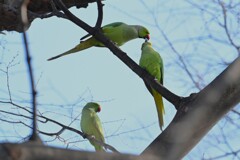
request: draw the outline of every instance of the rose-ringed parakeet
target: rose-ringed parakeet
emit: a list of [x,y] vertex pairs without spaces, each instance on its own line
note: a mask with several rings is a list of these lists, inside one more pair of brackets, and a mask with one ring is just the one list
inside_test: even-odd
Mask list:
[[[120,22],[116,22],[104,26],[101,28],[104,35],[112,41],[117,45],[120,46],[129,41],[134,39],[139,38],[149,39],[149,32],[145,27],[138,25],[130,25]],[[104,47],[104,44],[103,44],[97,40],[92,36],[89,34],[81,38],[80,44],[79,44],[73,48],[63,53],[48,59],[48,61],[56,59],[63,56],[77,52],[94,46],[99,47]],[[84,41],[81,41],[86,38],[89,37],[91,37]]]
[[[142,48],[141,49],[142,51],[140,60],[139,65],[146,70],[146,71],[157,79],[157,81],[163,84],[163,61],[159,53],[154,50],[150,42],[146,42],[142,44]],[[162,128],[164,124],[163,118],[164,110],[163,100],[161,94],[160,94],[150,86],[146,83],[145,84],[146,86],[149,91],[152,95],[154,99],[157,110],[160,128],[162,131]]]
[[[105,143],[103,142],[105,142],[103,130],[100,119],[99,118],[97,114],[97,112],[100,112],[101,110],[101,108],[99,104],[98,103],[90,102],[85,105],[82,111],[81,121],[80,124],[82,132],[90,136],[94,136],[97,141]],[[101,145],[97,143],[92,140],[90,140],[90,143],[94,146],[96,151],[105,151]]]

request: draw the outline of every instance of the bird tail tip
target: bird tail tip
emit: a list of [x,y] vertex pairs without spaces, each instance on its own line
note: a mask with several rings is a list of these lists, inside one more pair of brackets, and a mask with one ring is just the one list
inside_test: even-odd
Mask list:
[[47,61],[51,61],[56,59],[62,56],[63,55],[59,55],[57,56],[52,57],[48,59],[47,60]]
[[153,96],[155,101],[156,106],[158,115],[159,124],[161,131],[163,130],[162,127],[163,129],[164,123],[163,116],[165,112],[164,107],[162,96],[157,92],[155,92],[157,91],[153,92]]

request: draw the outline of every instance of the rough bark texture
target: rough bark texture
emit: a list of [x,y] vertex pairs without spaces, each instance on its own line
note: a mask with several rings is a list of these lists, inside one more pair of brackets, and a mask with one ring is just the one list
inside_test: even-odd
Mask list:
[[171,123],[162,134],[159,135],[146,149],[142,154],[152,154],[157,156],[161,159],[166,160],[180,159],[186,155],[204,136],[216,123],[240,101],[240,57],[238,57],[231,65],[214,80],[206,87],[198,93],[192,96],[186,101],[182,104],[181,108],[177,113],[175,117]]
[[[22,0],[0,0],[0,31],[5,31],[3,30],[9,31],[13,31],[22,32],[22,29],[20,15],[20,8]],[[31,0],[28,6],[28,12],[29,24],[28,28],[30,26],[32,21],[37,18],[39,17],[43,17],[42,15],[52,12],[52,8],[50,2],[50,0]],[[63,1],[68,8],[75,6],[78,8],[82,7],[86,8],[87,7],[89,3],[96,2],[96,0],[63,0]]]
[[33,143],[14,144],[6,143],[2,143],[4,144],[0,144],[0,159],[3,160],[157,160],[159,159],[155,157],[150,155],[146,156],[140,156],[142,157],[132,155],[124,154],[109,153],[103,152],[98,153],[94,152],[79,151],[56,148],[46,146]]

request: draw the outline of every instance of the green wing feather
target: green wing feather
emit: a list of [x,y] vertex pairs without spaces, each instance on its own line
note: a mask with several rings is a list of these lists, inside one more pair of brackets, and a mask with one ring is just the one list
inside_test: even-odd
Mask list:
[[[93,130],[95,134],[95,138],[99,141],[101,142],[105,142],[105,140],[103,134],[103,130],[101,122],[98,116],[95,114],[96,117],[93,119]],[[98,151],[104,151],[103,147],[101,145],[95,144],[94,145],[94,146],[97,152]],[[93,143],[95,143],[94,141]]]
[[122,22],[115,22],[110,24],[109,24],[102,27],[103,33],[107,33],[112,32],[117,28],[124,26],[126,26],[126,24]]
[[[103,33],[110,32],[112,32],[115,28],[120,26],[121,25],[125,25],[123,24],[127,25],[125,23],[121,22],[113,22],[115,23],[111,23],[102,27],[101,29],[103,30]],[[79,40],[83,40],[91,36],[91,34],[88,34],[84,36]]]

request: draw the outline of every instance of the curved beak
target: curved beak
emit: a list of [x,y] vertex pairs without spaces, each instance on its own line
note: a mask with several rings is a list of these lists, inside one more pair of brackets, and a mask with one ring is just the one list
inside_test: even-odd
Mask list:
[[145,43],[146,42],[150,39],[150,35],[148,35],[150,34],[146,35],[144,39],[145,39]]
[[100,112],[101,110],[101,106],[99,106],[97,110],[97,112]]

